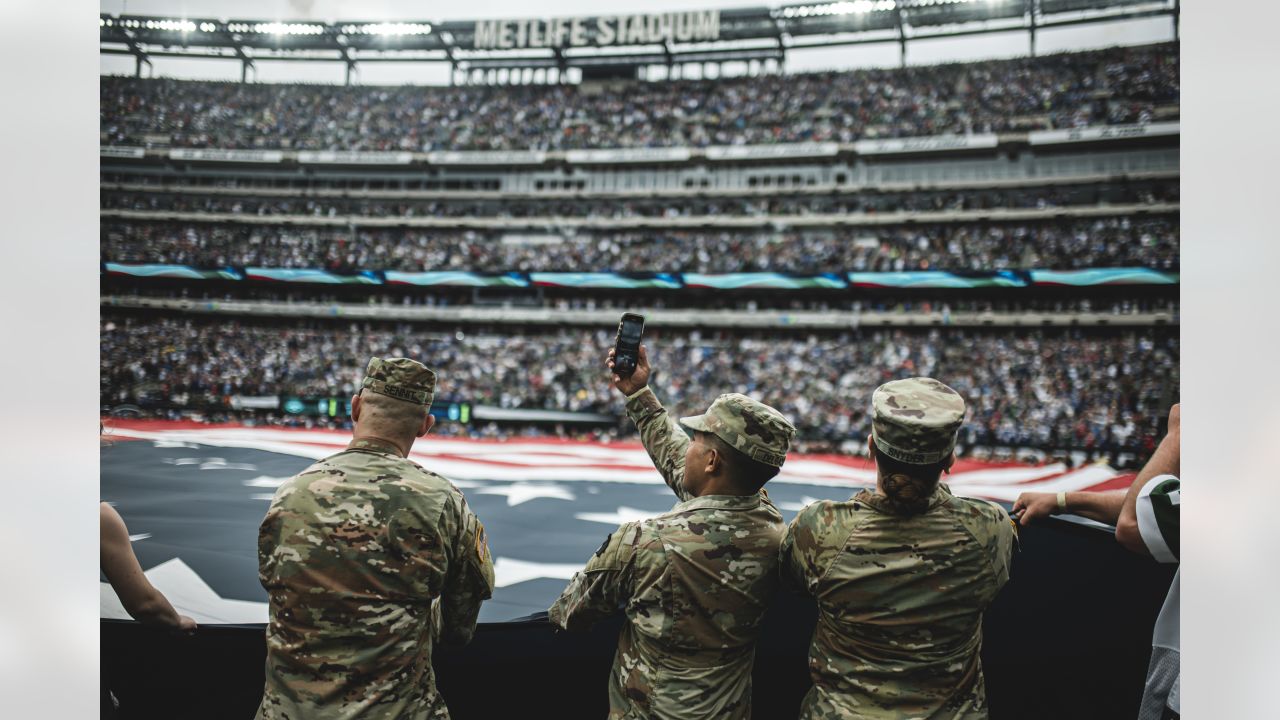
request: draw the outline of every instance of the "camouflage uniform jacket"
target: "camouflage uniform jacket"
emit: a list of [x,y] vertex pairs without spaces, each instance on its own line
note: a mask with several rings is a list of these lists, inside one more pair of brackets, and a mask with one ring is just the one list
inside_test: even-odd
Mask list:
[[983,612],[1006,582],[1016,531],[1006,512],[994,503],[954,496],[941,484],[931,497],[927,512],[913,516],[895,516],[876,493],[864,490],[845,502],[825,501],[810,504],[792,521],[779,551],[783,577],[816,598],[820,617],[810,648],[809,663],[813,686],[803,701],[801,718],[987,718],[980,653]]
[[626,410],[638,426],[643,443],[664,479],[681,500],[670,512],[647,520],[625,524],[611,535],[550,609],[550,620],[566,629],[579,629],[622,610],[627,620],[619,639],[609,682],[610,718],[712,718],[726,720],[750,717],[751,676],[760,621],[777,586],[777,548],[786,527],[778,511],[763,492],[750,496],[711,495],[693,498],[683,487],[685,449],[691,440],[649,391],[629,399]]
[[320,461],[279,487],[258,533],[260,580],[270,597],[270,619],[267,629],[266,685],[257,719],[448,718],[448,711],[435,686],[431,661],[433,641],[464,645],[472,636],[481,602],[492,594],[494,576],[483,528],[453,484],[374,440],[355,440],[348,449]]

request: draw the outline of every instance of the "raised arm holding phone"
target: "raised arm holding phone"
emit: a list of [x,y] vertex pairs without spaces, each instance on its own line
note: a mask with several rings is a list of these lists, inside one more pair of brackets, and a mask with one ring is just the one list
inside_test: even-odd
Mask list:
[[634,371],[618,367],[616,346],[605,359],[612,383],[626,398],[626,408],[654,465],[679,501],[671,511],[646,520],[624,524],[609,536],[549,610],[550,621],[567,630],[584,629],[603,617],[620,613],[626,616],[609,681],[610,717],[741,719],[750,718],[751,676],[760,621],[777,584],[777,549],[785,527],[780,514],[760,488],[781,468],[795,431],[790,422],[774,409],[739,394],[721,395],[703,415],[673,419],[647,386],[651,371],[647,349],[637,342]]

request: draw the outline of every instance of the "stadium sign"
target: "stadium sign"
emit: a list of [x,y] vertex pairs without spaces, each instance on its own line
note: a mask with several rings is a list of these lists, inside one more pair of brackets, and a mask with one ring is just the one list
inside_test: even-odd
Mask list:
[[546,162],[547,154],[542,151],[434,151],[427,153],[428,163],[435,165],[539,165]]
[[474,32],[473,49],[508,49],[613,46],[717,41],[720,37],[720,12],[716,10],[702,11],[568,18],[476,21]]
[[304,164],[370,165],[407,165],[412,161],[413,155],[409,152],[355,151],[302,151],[297,154],[297,162]]
[[617,149],[579,150],[570,150],[565,153],[565,160],[572,164],[652,163],[659,162],[686,162],[693,156],[689,148],[619,148]]
[[118,146],[100,146],[100,157],[134,159],[140,159],[145,157],[146,152],[144,148],[140,147]]
[[180,148],[170,150],[169,157],[174,160],[191,161],[235,162],[252,163],[282,163],[284,156],[284,152],[276,150],[243,150],[221,149],[196,149]]
[[998,141],[996,134],[979,134],[975,135],[952,135],[871,140],[859,140],[852,144],[857,153],[866,155],[877,154],[889,154],[996,148]]
[[1161,136],[1176,135],[1180,134],[1180,122],[1162,122],[1136,125],[1098,126],[1072,129],[1054,130],[1032,132],[1028,134],[1028,142],[1032,145],[1057,144],[1152,137]]
[[229,406],[234,409],[255,409],[274,410],[278,409],[280,405],[280,399],[276,396],[232,396],[229,400]]
[[705,154],[708,160],[760,160],[817,157],[833,157],[838,153],[839,147],[837,143],[781,143],[768,145],[713,146],[706,148]]

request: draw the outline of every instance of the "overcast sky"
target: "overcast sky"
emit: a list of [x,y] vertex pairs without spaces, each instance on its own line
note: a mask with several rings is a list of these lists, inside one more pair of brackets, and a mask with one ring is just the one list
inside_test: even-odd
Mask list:
[[[471,0],[465,3],[425,2],[421,0],[103,0],[100,11],[111,14],[142,14],[223,19],[334,21],[338,20],[429,21],[531,17],[530,4],[519,0]],[[1040,31],[1037,52],[1044,53],[1173,40],[1171,21],[1167,17]],[[908,63],[915,64],[1021,56],[1029,53],[1027,33],[1019,32],[922,41],[908,44]],[[604,5],[598,0],[549,0],[537,5],[539,18],[742,7],[783,4],[755,0],[632,0]],[[787,70],[794,71],[898,65],[900,53],[895,43],[789,52]],[[449,81],[446,63],[378,63],[359,64],[356,81],[365,84],[444,84]],[[257,80],[264,82],[307,82],[342,83],[344,72],[341,63],[258,61]],[[236,61],[154,58],[154,73],[158,76],[206,79],[239,80],[240,68]],[[101,55],[101,73],[133,75],[135,62],[131,56]]]

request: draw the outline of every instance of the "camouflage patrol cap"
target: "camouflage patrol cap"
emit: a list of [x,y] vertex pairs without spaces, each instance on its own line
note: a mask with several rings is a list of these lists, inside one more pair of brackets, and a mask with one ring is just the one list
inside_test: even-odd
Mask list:
[[781,467],[796,431],[795,427],[777,410],[741,394],[733,393],[720,395],[702,415],[681,418],[680,424],[687,429],[713,434],[752,459],[774,467]]
[[907,464],[926,465],[944,460],[954,450],[957,433],[965,416],[965,402],[956,391],[937,380],[924,376],[886,382],[874,391],[872,400],[873,438],[877,452]]
[[374,357],[369,362],[360,388],[393,398],[430,407],[434,395],[436,376],[434,372],[418,362],[407,358],[393,358],[385,359]]

